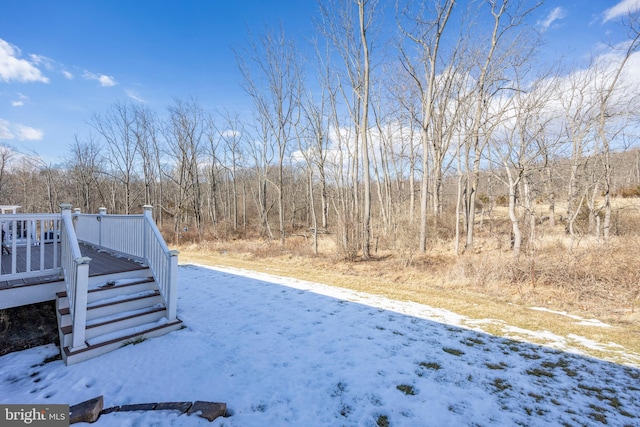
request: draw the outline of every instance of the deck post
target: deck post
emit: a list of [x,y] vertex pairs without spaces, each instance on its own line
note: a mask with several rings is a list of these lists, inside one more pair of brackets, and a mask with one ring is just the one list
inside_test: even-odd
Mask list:
[[[148,228],[145,223],[143,227],[143,256],[145,260],[149,260],[149,241]],[[149,205],[143,205],[143,213],[147,224],[153,222],[153,206]]]
[[59,205],[61,209],[61,213],[63,217],[66,216],[68,217],[71,216],[71,212],[72,204],[63,203]]
[[170,270],[169,275],[169,294],[167,300],[167,316],[169,321],[175,321],[177,318],[177,286],[178,264],[178,256],[179,252],[175,250],[171,250],[169,253],[170,258],[169,267]]
[[98,210],[98,214],[99,214],[98,218],[97,218],[100,223],[99,226],[99,235],[98,242],[99,240],[99,245],[102,246],[102,240],[103,230],[102,219],[101,217],[105,216],[107,213],[107,209],[104,207],[100,207]]

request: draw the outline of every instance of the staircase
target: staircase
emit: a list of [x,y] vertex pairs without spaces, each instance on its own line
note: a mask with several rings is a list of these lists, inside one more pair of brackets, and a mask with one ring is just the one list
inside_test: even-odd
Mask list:
[[182,323],[179,319],[168,321],[167,308],[158,286],[148,268],[133,271],[90,277],[87,296],[85,339],[86,347],[72,350],[72,337],[73,329],[68,297],[66,291],[56,293],[56,308],[62,357],[67,366],[107,353],[130,343],[135,343],[147,338],[157,337],[181,328]]
[[151,206],[144,205],[142,214],[124,215],[108,215],[105,208],[100,208],[98,214],[82,214],[77,208],[73,214],[71,204],[62,204],[60,214],[0,214],[0,226],[5,234],[0,259],[0,309],[55,300],[62,357],[67,364],[76,363],[101,355],[127,344],[162,335],[181,328],[182,323],[177,317],[178,251],[169,249],[153,218]]

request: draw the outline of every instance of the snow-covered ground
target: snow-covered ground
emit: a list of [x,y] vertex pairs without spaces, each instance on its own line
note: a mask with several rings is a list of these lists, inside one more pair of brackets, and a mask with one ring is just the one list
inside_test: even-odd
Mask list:
[[[640,425],[640,372],[637,355],[629,355],[628,367],[583,356],[570,343],[583,341],[581,337],[563,338],[544,332],[511,328],[513,340],[484,334],[479,328],[492,320],[471,320],[447,311],[418,304],[394,301],[324,285],[238,270],[185,265],[179,271],[179,315],[186,328],[168,335],[125,347],[104,356],[66,368],[61,360],[42,363],[59,351],[52,344],[0,357],[0,403],[77,403],[103,394],[105,407],[150,402],[207,400],[227,403],[230,415],[210,423],[201,418],[166,411],[113,413],[102,416],[95,425],[110,426],[456,426]],[[532,345],[515,337],[544,337],[547,346]]]

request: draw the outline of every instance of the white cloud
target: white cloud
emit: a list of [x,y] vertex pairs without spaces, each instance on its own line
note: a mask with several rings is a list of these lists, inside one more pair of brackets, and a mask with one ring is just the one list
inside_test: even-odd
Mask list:
[[604,13],[603,23],[620,17],[623,17],[629,14],[640,10],[640,0],[623,0],[611,8],[606,10]]
[[25,105],[25,101],[29,99],[28,97],[21,93],[19,93],[17,94],[18,98],[19,99],[11,101],[11,105],[14,107],[20,107]]
[[37,129],[27,126],[20,124],[15,125],[17,135],[17,139],[21,141],[30,140],[30,141],[35,140],[42,140],[44,134],[42,130]]
[[34,65],[41,65],[45,67],[45,68],[49,70],[53,70],[55,65],[55,61],[47,57],[41,55],[33,54],[32,54],[28,56],[30,56],[31,60]]
[[83,77],[88,80],[95,80],[99,82],[102,87],[108,87],[115,86],[117,83],[113,77],[102,74],[95,74],[88,71],[84,71]]
[[561,19],[566,18],[567,14],[566,10],[561,7],[555,7],[544,20],[537,22],[543,32],[549,29],[553,23]]
[[135,92],[133,90],[127,89],[126,88],[125,93],[127,96],[135,101],[142,103],[146,103],[146,101],[142,98]]
[[0,120],[0,139],[8,140],[9,139],[13,139],[14,135],[10,132],[10,124],[7,120],[1,119]]
[[0,139],[9,140],[16,139],[20,141],[25,141],[42,140],[44,133],[43,131],[32,127],[21,124],[13,124],[6,120],[0,118]]
[[19,49],[2,39],[0,39],[0,80],[7,82],[15,81],[20,82],[39,82],[48,83],[49,79],[43,75],[37,67],[31,62],[25,59],[20,58],[21,53]]
[[240,138],[242,134],[241,133],[241,132],[237,130],[227,129],[229,130],[225,130],[220,134],[225,138]]
[[74,75],[71,72],[64,70],[62,72],[63,76],[69,80],[73,80],[74,79]]
[[113,86],[117,84],[113,78],[114,77],[104,75],[100,75],[98,81],[99,79],[99,81],[103,87],[108,87]]

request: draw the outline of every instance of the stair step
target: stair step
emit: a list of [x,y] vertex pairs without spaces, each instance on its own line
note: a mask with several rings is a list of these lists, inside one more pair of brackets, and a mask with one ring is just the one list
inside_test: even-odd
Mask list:
[[[128,295],[117,296],[108,299],[95,301],[87,305],[87,321],[98,318],[112,315],[124,311],[128,311],[150,306],[163,302],[160,292],[156,290],[150,290]],[[62,316],[70,314],[69,306],[59,308],[59,314]]]
[[[135,310],[117,313],[111,316],[106,316],[101,318],[97,318],[87,322],[86,329],[88,331],[102,326],[109,325],[128,320],[137,318],[141,316],[156,313],[164,313],[167,309],[161,304],[156,304],[156,305]],[[60,328],[64,334],[68,334],[72,333],[72,327],[69,317],[69,322]],[[147,323],[146,321],[141,323]]]
[[149,289],[137,292],[117,295],[110,297],[97,300],[87,303],[87,309],[89,310],[125,302],[156,295],[160,295],[158,290]]
[[[107,321],[102,317],[99,323],[92,324],[88,324],[85,330],[85,342],[98,339],[102,336],[110,336],[115,333],[120,333],[131,329],[136,328],[166,319],[166,308],[161,305],[123,313]],[[68,325],[61,328],[63,336],[63,345],[67,346],[71,344],[72,334],[73,329],[72,325]]]
[[88,283],[90,289],[109,281],[117,281],[127,279],[142,279],[151,276],[152,274],[149,268],[141,268],[141,269],[109,274],[105,275],[95,276],[90,276],[89,279],[89,285]]
[[101,317],[87,321],[87,329],[96,327],[136,317],[141,315],[165,310],[164,304],[155,304],[152,306],[144,307],[139,309],[122,312],[117,313],[113,315]]
[[[123,293],[134,293],[142,290],[153,289],[155,282],[153,277],[144,277],[140,278],[123,279],[108,281],[103,281],[88,289],[88,303],[101,299],[105,299],[115,295],[119,295]],[[63,291],[55,294],[59,298],[67,297],[67,292]]]
[[136,277],[134,278],[111,280],[104,281],[96,284],[89,289],[89,293],[105,291],[105,290],[114,289],[124,288],[134,286],[140,284],[153,282],[154,281],[153,277]]
[[164,317],[156,321],[134,326],[98,336],[94,338],[85,340],[89,346],[97,345],[115,340],[123,339],[123,337],[138,336],[148,330],[163,326],[170,322]]
[[62,351],[64,360],[67,365],[75,364],[120,348],[125,344],[141,337],[148,338],[152,338],[160,336],[179,329],[182,327],[182,321],[177,320],[160,324],[157,322],[148,324],[149,328],[145,329],[142,326],[125,331],[113,335],[111,339],[105,336],[88,343],[88,347],[74,351],[71,351],[69,347],[65,346]]
[[149,293],[145,293],[137,294],[131,297],[114,299],[107,302],[99,302],[93,305],[87,307],[87,321],[89,322],[95,319],[113,315],[120,312],[129,311],[164,303],[164,301],[159,291],[152,291]]

